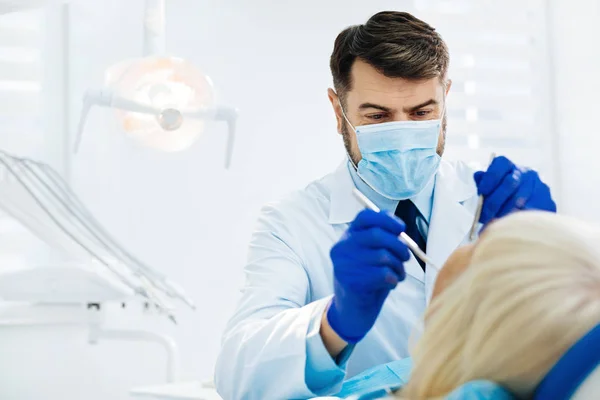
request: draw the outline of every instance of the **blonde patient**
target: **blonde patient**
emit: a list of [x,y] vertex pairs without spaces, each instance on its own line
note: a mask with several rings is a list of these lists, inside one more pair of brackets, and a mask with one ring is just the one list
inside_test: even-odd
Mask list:
[[564,353],[593,327],[600,323],[600,229],[570,218],[550,213],[528,211],[516,213],[491,224],[475,244],[461,248],[454,253],[440,272],[431,304],[426,313],[424,332],[413,352],[413,367],[408,384],[396,395],[401,398],[416,399],[442,398],[466,382],[483,379],[493,381],[503,386],[519,399],[531,398],[537,385]]

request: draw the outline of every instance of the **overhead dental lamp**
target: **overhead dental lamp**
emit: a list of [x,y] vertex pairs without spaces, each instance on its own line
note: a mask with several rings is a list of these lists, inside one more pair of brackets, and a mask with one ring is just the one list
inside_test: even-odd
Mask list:
[[237,110],[230,107],[215,105],[213,85],[210,79],[190,63],[183,59],[164,55],[165,0],[146,0],[144,27],[144,57],[124,61],[109,67],[106,72],[104,89],[98,90],[88,90],[84,96],[82,113],[75,143],[76,152],[80,145],[88,113],[92,106],[96,105],[113,108],[122,130],[128,135],[146,146],[165,151],[179,151],[189,148],[206,128],[207,121],[225,121],[228,125],[228,133],[225,162],[225,166],[229,167],[232,158]]

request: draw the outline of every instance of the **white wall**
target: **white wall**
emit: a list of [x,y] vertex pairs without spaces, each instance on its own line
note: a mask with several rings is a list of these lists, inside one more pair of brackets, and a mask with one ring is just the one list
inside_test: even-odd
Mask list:
[[[225,127],[216,125],[189,152],[165,154],[142,148],[117,134],[106,111],[98,110],[91,115],[81,151],[73,161],[72,178],[77,191],[104,225],[138,255],[182,284],[200,305],[194,314],[181,306],[177,328],[162,319],[145,318],[115,310],[109,314],[112,325],[120,327],[146,327],[174,335],[182,351],[182,365],[185,378],[209,378],[219,348],[220,334],[238,298],[247,241],[261,204],[299,187],[335,168],[344,155],[325,94],[330,82],[328,59],[335,36],[344,26],[363,21],[377,10],[401,8],[399,1],[265,1],[169,0],[168,11],[168,47],[171,53],[190,59],[213,78],[222,101],[240,108],[239,132],[231,171],[222,168],[225,139]],[[37,332],[13,333],[2,340],[11,367],[1,367],[0,394],[1,399],[127,399],[126,391],[133,386],[163,382],[165,355],[153,346],[103,342],[94,347],[87,346],[83,330],[66,329],[45,340]],[[562,151],[564,193],[562,206],[570,212],[582,214],[585,205],[599,211],[592,218],[600,220],[600,212],[593,199],[597,184],[589,186],[572,171],[585,171],[588,179],[595,175],[595,150],[596,107],[600,84],[595,72],[599,69],[598,45],[593,36],[580,36],[600,18],[595,0],[578,1],[577,9],[565,1],[556,0],[553,18],[556,41],[557,124],[563,136]],[[86,87],[100,85],[104,68],[114,62],[141,53],[141,20],[143,0],[105,0],[94,2],[76,2],[72,5],[70,84],[71,95],[72,129],[76,126],[80,97]]]
[[596,0],[579,0],[575,1],[551,0],[552,31],[554,52],[555,88],[555,120],[559,133],[560,166],[561,177],[560,209],[566,213],[600,223],[600,161],[599,157],[600,137],[599,111],[600,107],[600,80],[598,76],[600,69],[600,27],[597,22],[600,18],[600,3]]

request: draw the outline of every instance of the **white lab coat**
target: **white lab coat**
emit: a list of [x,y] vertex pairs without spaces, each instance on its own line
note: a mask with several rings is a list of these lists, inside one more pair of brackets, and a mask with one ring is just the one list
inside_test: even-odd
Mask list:
[[[319,340],[320,320],[334,290],[330,250],[363,207],[352,195],[354,184],[345,162],[337,170],[276,204],[264,207],[251,241],[246,269],[246,281],[241,301],[225,332],[215,374],[218,391],[225,400],[244,399],[281,399],[304,398],[335,393],[340,387],[344,372],[352,376],[370,367],[408,356],[408,341],[413,329],[421,317],[429,300],[438,270],[428,264],[425,273],[414,258],[405,264],[407,277],[388,297],[374,327],[354,349],[347,365],[339,366],[343,372],[328,386],[313,392],[306,384],[307,374],[320,371],[307,371],[307,341]],[[427,253],[436,266],[441,267],[452,251],[467,241],[477,202],[477,194],[472,171],[465,164],[442,161],[436,176],[427,242]],[[328,369],[327,362],[335,364],[327,354],[328,359],[316,363]]]

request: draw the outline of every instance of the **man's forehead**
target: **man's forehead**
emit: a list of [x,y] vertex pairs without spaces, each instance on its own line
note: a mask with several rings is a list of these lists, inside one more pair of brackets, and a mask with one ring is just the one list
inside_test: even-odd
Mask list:
[[347,94],[347,98],[349,103],[356,107],[363,103],[371,103],[383,105],[392,108],[397,108],[410,107],[427,101],[431,99],[436,99],[439,103],[443,96],[444,90],[440,81],[437,77],[425,80],[416,81],[399,78],[391,78],[384,75],[366,63],[359,60],[353,64],[351,72],[352,82],[351,89]]

